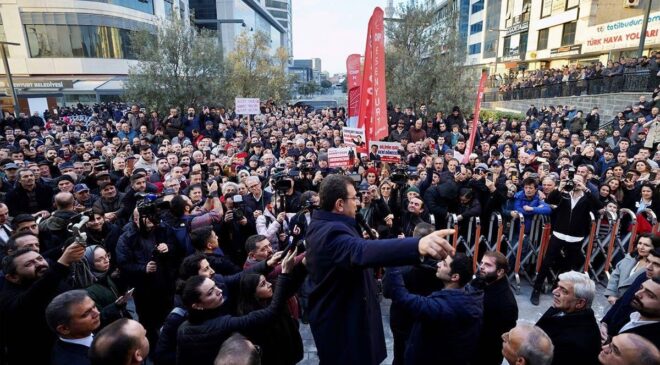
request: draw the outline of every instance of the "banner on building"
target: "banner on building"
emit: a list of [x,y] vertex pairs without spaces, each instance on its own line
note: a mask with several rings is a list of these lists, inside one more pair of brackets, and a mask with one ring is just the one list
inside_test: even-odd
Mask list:
[[360,102],[359,115],[357,127],[365,129],[367,145],[370,141],[377,141],[386,137],[388,133],[387,120],[385,74],[385,62],[384,43],[383,10],[378,6],[374,11],[369,21],[365,54],[364,70],[362,76],[362,80],[360,88]]
[[348,114],[347,125],[350,127],[357,127],[360,101],[360,87],[362,75],[361,74],[361,56],[358,54],[352,54],[348,56],[346,63],[347,69],[347,74],[346,78],[348,95]]
[[373,141],[369,143],[370,149],[370,153],[372,153],[379,156],[381,162],[392,163],[399,163],[401,160],[401,156],[399,152],[399,148],[401,147],[401,144],[396,142],[383,142]]
[[[578,38],[580,34],[584,35],[580,38],[575,41],[582,44],[582,53],[587,53],[627,48],[637,48],[639,44],[643,20],[643,16],[639,16],[601,24],[587,28],[586,32],[582,32],[578,33]],[[646,47],[660,44],[660,12],[651,12],[648,20],[645,43]]]
[[478,129],[479,116],[480,112],[480,106],[483,96],[485,86],[485,82],[487,77],[487,70],[483,69],[479,84],[475,105],[474,111],[474,115],[473,120],[471,126],[471,130],[469,139],[467,143],[462,163],[469,163],[469,155],[471,154],[474,147],[474,143],[476,138],[476,133]]
[[328,166],[331,168],[349,167],[353,165],[355,161],[356,156],[355,149],[351,147],[344,147],[340,148],[328,148]]
[[260,98],[235,98],[235,113],[241,115],[256,115],[261,114],[260,105]]
[[356,147],[366,147],[366,141],[364,128],[359,128],[343,127],[342,130],[343,140],[346,145]]

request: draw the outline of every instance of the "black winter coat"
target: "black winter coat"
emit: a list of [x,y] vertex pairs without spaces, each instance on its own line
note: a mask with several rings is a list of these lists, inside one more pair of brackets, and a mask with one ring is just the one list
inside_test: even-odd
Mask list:
[[501,365],[503,356],[502,353],[502,334],[516,326],[516,322],[518,318],[518,309],[516,300],[510,286],[509,280],[505,277],[484,287],[484,312],[483,325],[479,341],[477,356],[475,360],[475,364],[484,365]]
[[601,340],[599,327],[596,321],[593,310],[591,308],[572,313],[561,315],[560,310],[550,307],[539,320],[536,325],[543,329],[550,338],[554,346],[554,356],[552,365],[578,364],[584,365],[599,364],[597,357],[601,349]]
[[42,210],[52,211],[53,191],[49,187],[36,183],[34,190],[36,197],[37,208],[29,208],[28,201],[29,201],[27,192],[20,184],[16,184],[16,187],[6,195],[6,201],[9,211],[9,215],[14,217],[19,214],[32,214]]
[[190,309],[188,320],[180,326],[177,336],[177,364],[212,365],[223,342],[234,332],[244,332],[252,330],[257,330],[271,322],[284,308],[287,296],[292,290],[292,278],[287,274],[282,274],[279,278],[271,304],[262,310],[254,311],[244,316],[237,317],[222,313],[222,306],[216,310],[199,311]]

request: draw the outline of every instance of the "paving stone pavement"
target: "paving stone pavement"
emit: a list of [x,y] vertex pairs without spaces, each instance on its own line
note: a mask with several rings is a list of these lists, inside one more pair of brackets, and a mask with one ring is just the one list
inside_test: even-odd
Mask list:
[[[519,319],[532,322],[536,322],[542,315],[552,304],[552,298],[551,294],[542,294],[539,307],[532,305],[529,300],[531,294],[532,288],[527,282],[522,282],[520,293],[516,293],[516,297],[519,309]],[[315,343],[310,329],[308,325],[301,324],[300,331],[303,342],[305,354],[303,360],[298,364],[303,365],[309,365],[318,364],[318,360]],[[382,364],[391,365],[393,358],[392,350],[393,344],[392,334],[389,325],[389,314],[390,300],[384,299],[381,304],[381,308],[386,345],[388,356]],[[603,317],[609,307],[609,304],[603,295],[605,288],[601,285],[597,285],[597,294],[592,307],[596,315],[599,320]]]

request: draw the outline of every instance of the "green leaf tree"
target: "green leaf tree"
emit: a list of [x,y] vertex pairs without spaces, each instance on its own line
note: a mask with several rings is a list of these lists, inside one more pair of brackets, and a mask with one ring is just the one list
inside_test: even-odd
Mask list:
[[288,52],[283,48],[278,48],[272,56],[270,52],[270,37],[261,31],[252,32],[244,31],[236,38],[234,50],[227,55],[228,89],[229,93],[237,97],[252,97],[264,100],[271,100],[278,103],[289,99],[294,76],[287,74],[286,70],[288,58]]
[[386,21],[386,74],[388,101],[405,106],[412,105],[415,109],[423,103],[433,110],[446,111],[457,105],[464,109],[473,104],[476,92],[474,72],[464,65],[466,52],[465,47],[460,41],[457,22],[458,14],[454,11],[443,17],[439,16],[439,9],[433,4],[429,5],[423,2],[408,2],[400,5],[398,10],[399,18]]
[[196,29],[178,18],[170,21],[161,21],[154,31],[144,30],[134,32],[130,38],[132,50],[137,57],[138,63],[129,69],[125,96],[127,100],[144,103],[148,107],[163,112],[174,105],[182,109],[192,106],[198,108],[204,105],[217,105],[226,102],[225,72],[221,48],[217,40],[217,35],[214,31]]

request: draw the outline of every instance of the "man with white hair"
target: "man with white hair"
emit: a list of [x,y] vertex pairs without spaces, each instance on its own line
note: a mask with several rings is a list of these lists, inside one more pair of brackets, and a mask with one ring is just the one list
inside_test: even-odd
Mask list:
[[263,190],[260,178],[257,176],[249,176],[245,181],[248,193],[244,198],[246,206],[250,208],[254,213],[254,217],[255,219],[260,215],[264,213],[267,205],[271,202],[272,198],[271,194]]
[[536,325],[546,332],[551,339],[554,346],[554,354],[553,365],[572,364],[598,364],[598,356],[601,344],[599,328],[591,307],[595,292],[595,283],[585,274],[573,270],[559,275],[559,281],[557,288],[553,290],[553,304],[539,320]]
[[552,363],[554,348],[553,344],[549,336],[539,327],[529,323],[519,322],[516,326],[509,331],[502,334],[502,354],[509,365],[549,365]]

